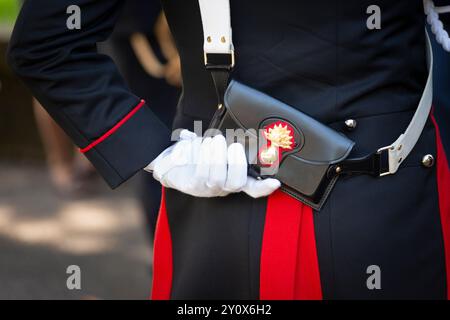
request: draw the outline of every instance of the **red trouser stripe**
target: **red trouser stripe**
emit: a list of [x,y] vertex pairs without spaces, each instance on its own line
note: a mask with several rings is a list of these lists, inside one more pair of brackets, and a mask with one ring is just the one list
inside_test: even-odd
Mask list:
[[431,117],[434,124],[436,133],[437,157],[437,179],[439,198],[439,203],[441,223],[443,232],[446,265],[447,283],[447,299],[450,299],[450,169],[440,135],[439,128],[434,116]]
[[260,278],[260,300],[290,300],[294,299],[317,300],[322,299],[322,295],[315,237],[312,209],[291,197],[281,191],[277,191],[268,198],[266,217],[262,244]]
[[155,233],[154,246],[153,271],[153,282],[151,299],[156,300],[166,300],[170,299],[172,280],[173,267],[172,252],[172,242],[167,215],[165,197],[165,190],[163,187],[162,192],[161,204]]

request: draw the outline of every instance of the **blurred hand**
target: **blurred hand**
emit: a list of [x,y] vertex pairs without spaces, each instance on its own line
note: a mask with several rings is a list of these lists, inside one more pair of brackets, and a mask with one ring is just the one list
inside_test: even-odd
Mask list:
[[180,87],[181,87],[182,83],[181,70],[180,60],[178,56],[174,57],[176,58],[171,59],[166,63],[165,68],[165,78],[168,83],[173,86]]
[[247,175],[248,164],[244,148],[240,143],[233,143],[228,147],[224,136],[220,135],[205,138],[199,137],[194,133],[184,129],[180,135],[180,140],[175,144],[161,153],[145,170],[153,173],[154,178],[167,188],[172,188],[196,197],[210,197],[225,196],[231,193],[244,192],[254,198],[267,196],[280,187],[280,182],[275,179],[258,180]]

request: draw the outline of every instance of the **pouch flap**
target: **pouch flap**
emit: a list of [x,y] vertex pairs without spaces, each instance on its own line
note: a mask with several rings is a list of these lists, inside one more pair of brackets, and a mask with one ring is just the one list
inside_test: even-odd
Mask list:
[[228,112],[235,122],[244,129],[266,129],[278,125],[289,127],[290,132],[294,131],[293,138],[294,147],[289,155],[309,163],[320,165],[337,163],[345,159],[349,155],[355,143],[341,134],[300,111],[270,96],[249,87],[236,81],[231,81],[225,94],[224,101]]

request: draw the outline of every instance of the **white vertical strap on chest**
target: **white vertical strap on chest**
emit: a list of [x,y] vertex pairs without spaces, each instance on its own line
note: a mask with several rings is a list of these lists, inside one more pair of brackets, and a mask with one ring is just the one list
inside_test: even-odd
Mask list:
[[381,173],[382,176],[396,173],[401,163],[405,160],[416,144],[422,132],[428,118],[431,109],[433,96],[432,84],[433,72],[433,56],[432,49],[428,33],[426,33],[427,61],[427,66],[429,71],[427,81],[417,109],[405,132],[399,136],[397,140],[392,145],[381,148],[377,151],[381,153],[387,150],[388,154],[388,161],[389,167],[388,171]]
[[205,56],[208,54],[231,54],[233,50],[231,21],[229,0],[198,0],[199,4],[203,28],[204,38],[204,45],[203,45]]

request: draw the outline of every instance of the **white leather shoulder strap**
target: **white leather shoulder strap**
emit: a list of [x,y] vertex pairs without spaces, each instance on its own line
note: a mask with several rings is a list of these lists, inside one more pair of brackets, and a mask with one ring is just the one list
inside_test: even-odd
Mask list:
[[[433,63],[433,56],[432,49],[428,33],[426,33],[427,63],[429,72],[425,88],[416,111],[412,119],[405,132],[392,144],[379,149],[378,153],[388,152],[388,159],[389,167],[387,171],[381,173],[381,176],[393,174],[397,171],[400,165],[407,157],[416,144],[422,132],[431,109],[433,94],[432,85]],[[206,54],[233,54],[234,49],[232,39],[230,9],[229,0],[198,0],[201,14],[204,36],[204,42],[205,64],[206,64]]]
[[204,46],[203,46],[205,54],[228,54],[232,53],[233,48],[229,0],[198,0],[199,4],[202,21],[204,36]]
[[405,160],[416,144],[422,132],[428,118],[432,106],[433,92],[432,86],[433,72],[433,54],[430,39],[428,34],[426,31],[427,62],[428,70],[428,77],[421,99],[414,115],[405,132],[401,135],[398,138],[393,144],[379,149],[378,152],[388,151],[389,169],[388,171],[381,174],[382,175],[394,174],[398,169],[401,163]]

